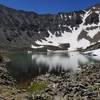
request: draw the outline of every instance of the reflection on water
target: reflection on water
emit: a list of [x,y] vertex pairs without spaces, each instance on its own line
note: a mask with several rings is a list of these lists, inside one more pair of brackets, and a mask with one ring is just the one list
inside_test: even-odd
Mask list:
[[65,72],[70,70],[74,70],[74,71],[79,69],[78,66],[86,64],[91,63],[99,62],[100,60],[100,59],[94,59],[88,56],[80,54],[79,52],[71,52],[67,53],[67,52],[65,53],[44,53],[38,54],[40,53],[34,54],[17,53],[15,53],[10,55],[10,57],[12,61],[12,62],[9,63],[9,65],[8,69],[10,73],[11,73],[13,77],[17,79],[19,81],[25,81],[23,82],[30,80],[36,76],[43,74],[46,74],[47,72],[58,75],[62,72]]
[[45,65],[49,67],[49,71],[48,69],[49,73],[52,69],[56,69],[56,67],[60,67],[65,71],[69,69],[75,70],[79,69],[78,68],[79,63],[83,64],[88,62],[88,59],[84,56],[77,52],[69,52],[71,53],[67,53],[57,54],[59,53],[55,54],[51,54],[47,55],[39,54],[40,55],[36,54],[32,55],[32,59],[35,63],[36,61],[36,64],[41,65]]

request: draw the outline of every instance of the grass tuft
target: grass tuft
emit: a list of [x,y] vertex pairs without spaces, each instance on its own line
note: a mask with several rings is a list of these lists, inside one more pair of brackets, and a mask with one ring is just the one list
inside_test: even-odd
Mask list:
[[39,93],[47,87],[47,83],[45,82],[43,82],[39,81],[41,82],[36,82],[32,83],[30,87],[28,89],[29,92],[37,94]]

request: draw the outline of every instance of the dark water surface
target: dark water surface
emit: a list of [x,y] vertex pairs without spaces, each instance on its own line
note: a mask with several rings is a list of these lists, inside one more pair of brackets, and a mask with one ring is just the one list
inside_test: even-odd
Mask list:
[[79,70],[79,66],[82,65],[87,64],[100,62],[100,59],[99,58],[97,59],[93,57],[84,55],[78,52],[70,52],[48,53],[29,53],[31,54],[26,53],[16,52],[17,53],[13,53],[9,56],[11,60],[11,61],[8,65],[8,70],[13,77],[20,83],[22,83],[26,84],[30,82],[32,78],[33,78],[39,75],[46,74],[48,72],[52,74],[60,75],[62,71],[63,72],[71,71],[75,71]]

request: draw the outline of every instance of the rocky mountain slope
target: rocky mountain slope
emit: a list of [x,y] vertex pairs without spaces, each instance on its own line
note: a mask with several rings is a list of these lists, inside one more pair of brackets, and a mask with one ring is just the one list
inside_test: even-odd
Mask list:
[[41,15],[33,12],[30,12],[20,11],[6,7],[2,5],[0,5],[0,47],[7,48],[26,48],[51,50],[64,49],[74,50],[82,48],[84,49],[98,42],[100,42],[100,4],[98,4],[96,5],[84,10],[67,13],[49,14],[45,14]]

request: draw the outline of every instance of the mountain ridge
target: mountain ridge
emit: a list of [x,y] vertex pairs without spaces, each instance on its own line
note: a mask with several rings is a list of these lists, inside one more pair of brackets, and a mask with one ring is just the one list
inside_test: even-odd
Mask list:
[[56,14],[43,14],[41,15],[34,12],[28,12],[17,10],[3,6],[0,6],[0,46],[3,47],[10,47],[23,48],[42,49],[51,49],[49,50],[55,49],[53,50],[58,49],[62,50],[69,49],[69,48],[73,50],[81,48],[83,48],[83,49],[91,45],[96,42],[99,42],[100,32],[100,8],[99,6],[100,4],[99,4],[94,7],[93,5],[90,9],[85,10],[77,11],[69,13],[59,13],[55,15]]

